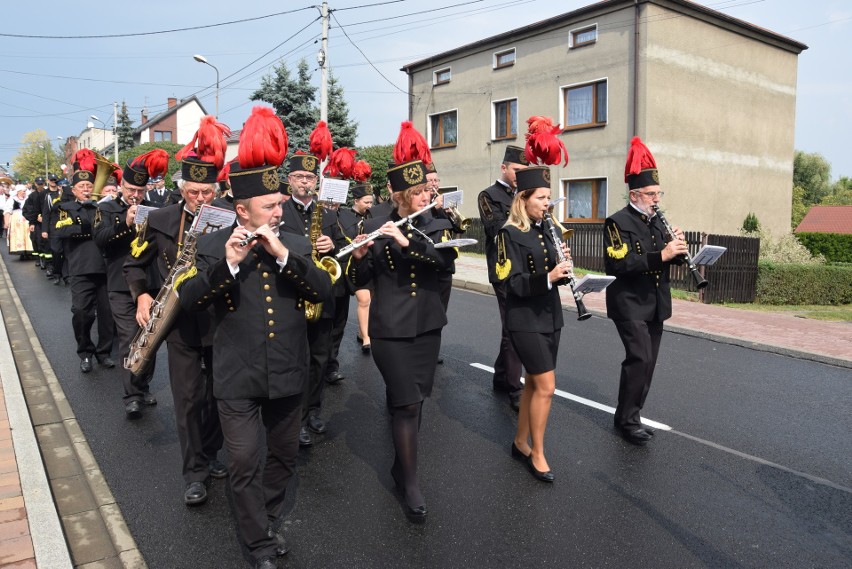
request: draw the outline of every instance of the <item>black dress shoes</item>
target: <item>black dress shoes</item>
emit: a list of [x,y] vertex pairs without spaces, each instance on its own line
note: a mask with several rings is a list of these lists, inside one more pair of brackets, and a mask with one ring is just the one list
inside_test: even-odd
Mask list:
[[365,354],[365,355],[370,353],[371,349],[371,344],[367,343],[362,345],[362,353]]
[[90,357],[81,358],[80,369],[82,373],[88,373],[92,371],[93,367],[92,362]]
[[532,457],[531,456],[527,458],[527,466],[534,478],[540,481],[548,483],[554,483],[554,476],[552,471],[541,471],[537,470],[532,461]]
[[202,482],[191,482],[186,488],[184,495],[184,503],[187,505],[200,505],[207,501],[207,492],[205,484]]
[[157,400],[154,395],[150,392],[144,392],[143,395],[143,402],[145,405],[152,406],[157,405]]
[[129,402],[125,406],[125,411],[127,419],[134,420],[140,418],[142,415],[141,406],[138,400],[134,400]]
[[275,557],[270,556],[266,556],[259,559],[255,565],[255,569],[277,569],[278,567]]
[[617,428],[618,432],[623,439],[632,444],[639,446],[645,446],[653,437],[653,435],[643,428],[636,428],[632,429],[622,428]]
[[428,512],[425,504],[413,507],[406,504],[404,504],[405,513],[407,518],[410,522],[420,524],[426,521]]
[[211,477],[215,479],[222,479],[228,476],[228,471],[226,466],[222,462],[217,459],[213,459],[208,465],[208,469]]
[[345,377],[341,372],[337,371],[333,371],[327,375],[326,379],[327,383],[331,384],[335,384],[343,380]]
[[442,364],[444,363],[444,359],[443,355],[439,354],[438,358],[437,359],[437,364]]
[[523,453],[516,445],[513,440],[511,447],[511,456],[515,459],[525,463],[528,461],[530,455]]
[[115,367],[115,361],[109,356],[105,356],[98,359],[98,363],[102,366],[106,368],[111,369]]
[[62,281],[60,277],[54,277],[52,280],[54,286],[59,286]]
[[510,393],[508,397],[509,397],[510,406],[515,412],[519,411],[521,399],[521,393]]
[[275,539],[277,544],[276,549],[276,555],[281,556],[285,555],[290,551],[286,543],[284,534],[283,529],[274,530],[272,526],[269,526],[267,530],[268,537]]
[[324,422],[316,415],[309,415],[308,419],[307,424],[311,431],[318,434],[322,434],[326,432],[327,428]]
[[312,446],[313,444],[312,438],[306,426],[301,426],[299,433],[299,446],[303,448]]

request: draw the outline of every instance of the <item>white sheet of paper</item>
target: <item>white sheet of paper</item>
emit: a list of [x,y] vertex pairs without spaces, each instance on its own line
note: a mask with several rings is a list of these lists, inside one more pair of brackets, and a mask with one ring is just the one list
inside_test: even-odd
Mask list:
[[693,258],[693,263],[696,265],[702,265],[709,266],[714,264],[726,251],[726,247],[710,245],[704,245]]
[[477,243],[477,239],[467,238],[459,238],[433,244],[436,249],[455,247],[460,247],[472,245]]
[[319,202],[331,202],[341,204],[346,204],[349,188],[349,181],[329,178],[323,178],[321,182],[321,186],[319,198]]
[[460,207],[463,203],[463,191],[458,190],[456,191],[448,192],[443,194],[443,208],[456,208]]
[[151,211],[158,209],[157,207],[141,205],[137,207],[136,213],[134,219],[134,224],[138,225],[144,223]]
[[598,292],[602,291],[616,279],[612,276],[593,275],[589,274],[576,281],[573,292],[585,294],[593,292]]
[[236,214],[234,211],[205,204],[201,207],[190,229],[193,232],[199,232],[203,234],[211,233],[217,230],[232,226],[236,218]]

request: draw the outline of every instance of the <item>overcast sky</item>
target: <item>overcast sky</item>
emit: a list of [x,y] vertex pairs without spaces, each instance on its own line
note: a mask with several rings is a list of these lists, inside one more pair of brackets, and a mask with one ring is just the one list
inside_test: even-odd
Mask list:
[[[283,59],[293,71],[300,58],[307,57],[318,85],[319,77],[315,56],[321,31],[318,9],[307,0],[197,1],[154,0],[87,4],[43,0],[39,2],[3,2],[0,33],[52,37],[48,38],[0,38],[0,164],[13,159],[23,134],[41,127],[52,140],[80,134],[92,113],[112,125],[112,101],[126,101],[136,126],[144,106],[151,116],[165,109],[167,97],[183,98],[197,92],[208,113],[215,112],[215,70],[192,59],[199,52],[220,69],[220,119],[237,130],[252,109],[248,97],[276,62]],[[352,117],[360,123],[358,145],[392,143],[407,112],[407,78],[398,68],[427,56],[590,4],[593,0],[440,0],[429,2],[408,0],[330,0],[333,14],[328,60],[345,89]],[[707,6],[807,44],[810,48],[801,54],[799,62],[795,149],[822,153],[832,165],[833,177],[852,176],[852,81],[852,3],[845,0],[730,0],[702,2]],[[198,30],[140,36],[86,39],[53,39],[57,36],[97,36],[152,32],[256,18],[285,11],[293,13]]]

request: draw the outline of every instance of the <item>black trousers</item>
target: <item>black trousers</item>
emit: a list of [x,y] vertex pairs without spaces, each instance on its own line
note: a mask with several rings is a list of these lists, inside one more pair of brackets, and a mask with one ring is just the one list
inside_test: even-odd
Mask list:
[[53,272],[55,277],[62,277],[67,276],[67,269],[63,275],[64,261],[63,245],[61,239],[50,234],[48,240],[52,256]]
[[[114,335],[114,324],[110,308],[107,287],[107,278],[105,274],[91,274],[71,277],[72,310],[72,325],[77,345],[77,353],[80,359],[94,355],[99,358],[109,356],[112,351]],[[98,323],[98,342],[96,347],[91,337],[91,330],[96,318]]]
[[[139,328],[135,318],[136,314],[136,305],[130,293],[121,291],[111,291],[108,296],[119,342],[119,364],[123,365],[124,359],[128,356],[130,345]],[[138,376],[125,371],[123,380],[124,390],[124,395],[123,399],[125,404],[135,400],[141,402],[144,393],[148,392],[150,383],[153,376],[156,363],[156,356],[154,355],[146,371]]]
[[520,359],[511,341],[505,323],[505,319],[507,292],[505,284],[501,283],[492,283],[497,298],[501,322],[501,335],[500,350],[494,365],[493,385],[495,389],[507,391],[511,394],[520,394],[524,388],[521,383],[522,365]]
[[209,474],[209,463],[215,458],[223,443],[223,439],[217,407],[212,390],[212,347],[192,347],[179,342],[167,342],[170,382],[183,461],[182,473],[186,483],[205,481]]
[[621,365],[618,401],[614,419],[615,427],[631,430],[641,427],[640,414],[650,388],[659,350],[663,328],[663,321],[614,321],[616,327],[625,349],[625,358]]
[[[288,482],[295,472],[301,411],[301,395],[275,399],[243,399],[218,401],[218,408],[228,456],[228,466],[237,524],[242,539],[256,561],[262,557],[275,555],[276,540],[267,536],[267,526],[275,523],[281,515]],[[259,429],[261,422],[265,430],[266,447]]]
[[326,376],[334,372],[339,371],[338,355],[348,318],[350,302],[350,296],[335,296],[335,306],[333,318],[333,326],[331,334],[332,347],[325,373]]
[[330,357],[332,346],[332,340],[333,318],[320,318],[319,321],[307,324],[307,333],[310,351],[309,381],[305,391],[302,407],[302,424],[307,424],[307,420],[310,415],[317,415],[321,412],[323,388],[325,384],[326,368]]
[[44,251],[42,246],[43,242],[41,235],[41,223],[37,223],[30,226],[33,229],[30,233],[30,238],[33,248],[33,253],[37,258],[41,257]]

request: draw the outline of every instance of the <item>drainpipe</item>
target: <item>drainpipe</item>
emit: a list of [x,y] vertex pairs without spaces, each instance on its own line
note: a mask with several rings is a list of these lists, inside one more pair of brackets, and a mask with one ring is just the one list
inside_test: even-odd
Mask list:
[[638,130],[638,108],[639,86],[639,40],[640,36],[639,31],[639,12],[640,14],[639,0],[634,0],[635,9],[634,20],[634,45],[633,68],[633,83],[632,136],[637,136]]

